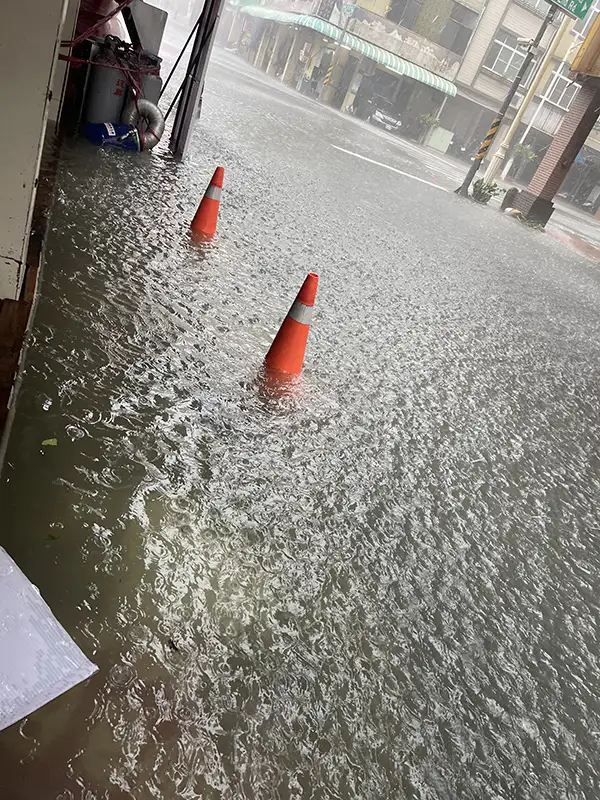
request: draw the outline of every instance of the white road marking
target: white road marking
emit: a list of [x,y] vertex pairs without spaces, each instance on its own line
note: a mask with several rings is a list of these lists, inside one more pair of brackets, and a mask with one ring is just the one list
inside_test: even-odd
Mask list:
[[331,146],[340,151],[365,161],[384,168],[401,175],[441,190],[445,192],[448,190],[440,185],[413,175],[381,162],[372,159],[357,153],[332,144]]

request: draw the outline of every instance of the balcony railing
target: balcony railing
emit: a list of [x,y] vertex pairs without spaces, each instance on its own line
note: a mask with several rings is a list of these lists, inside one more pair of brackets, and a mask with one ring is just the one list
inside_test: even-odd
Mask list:
[[[526,8],[538,17],[543,18],[546,16],[550,5],[544,0],[514,0],[517,4]],[[555,27],[559,26],[563,19],[563,15],[557,8],[557,12],[555,15],[551,25]]]
[[[425,37],[373,12],[355,5],[353,17],[348,21],[347,31],[369,42],[450,80],[454,80],[460,65],[461,57]],[[318,9],[323,5],[319,0],[267,0],[267,5],[282,10],[319,16]],[[338,27],[343,27],[343,21],[339,21]]]
[[[318,8],[320,4],[317,0],[269,0],[264,4],[269,6],[283,11],[287,11],[296,13],[314,15],[318,16]],[[256,4],[263,4],[260,0],[255,0]]]
[[461,62],[461,57],[425,37],[372,12],[357,6],[354,12],[354,16],[349,21],[347,30],[352,33],[376,45],[450,80],[455,78]]

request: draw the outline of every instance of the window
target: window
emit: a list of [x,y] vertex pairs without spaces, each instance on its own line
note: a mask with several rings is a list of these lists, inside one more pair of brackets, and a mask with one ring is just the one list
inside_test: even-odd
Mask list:
[[572,31],[581,39],[585,38],[600,9],[600,0],[593,0],[592,4],[589,10],[583,20],[577,19],[572,29]]
[[439,40],[439,44],[451,51],[459,55],[463,55],[470,40],[472,32],[476,25],[479,14],[455,2],[448,21],[442,30]]
[[553,70],[552,75],[547,84],[544,97],[546,101],[563,109],[567,110],[580,87],[569,79],[569,65],[563,61],[562,64]]
[[[505,31],[498,31],[495,39],[484,61],[484,66],[493,72],[511,82],[514,80],[525,58],[525,50],[518,45],[516,36]],[[536,62],[534,58],[531,63],[521,83],[522,86],[527,86]]]
[[422,4],[420,0],[395,0],[392,4],[387,14],[387,18],[396,23],[412,31],[417,18],[422,8]]

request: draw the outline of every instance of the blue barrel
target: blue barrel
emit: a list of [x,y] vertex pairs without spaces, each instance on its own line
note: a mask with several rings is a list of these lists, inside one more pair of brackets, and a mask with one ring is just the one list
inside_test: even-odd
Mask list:
[[139,134],[136,128],[131,125],[120,123],[104,122],[106,123],[85,123],[82,129],[84,136],[94,143],[101,146],[110,146],[132,151],[141,151],[141,146]]

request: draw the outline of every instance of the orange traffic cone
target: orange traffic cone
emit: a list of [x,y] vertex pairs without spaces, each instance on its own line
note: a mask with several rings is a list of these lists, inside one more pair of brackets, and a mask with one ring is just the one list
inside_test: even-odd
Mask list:
[[306,278],[292,306],[282,324],[265,358],[265,368],[269,371],[281,372],[293,375],[297,375],[301,373],[310,326],[318,282],[318,275],[314,273],[309,273]]
[[191,226],[192,233],[200,238],[211,238],[216,232],[220,201],[223,183],[224,171],[223,167],[219,166],[216,169],[192,221]]

